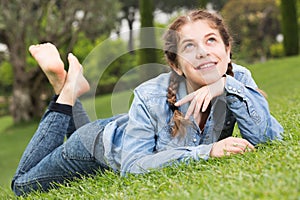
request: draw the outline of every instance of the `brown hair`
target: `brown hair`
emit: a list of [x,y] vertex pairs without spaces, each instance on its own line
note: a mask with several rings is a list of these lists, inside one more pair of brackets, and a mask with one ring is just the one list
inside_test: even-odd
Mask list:
[[[164,36],[164,40],[165,42],[164,47],[164,51],[167,62],[174,67],[178,67],[177,48],[177,44],[180,38],[178,31],[179,31],[182,26],[190,22],[194,22],[198,20],[206,20],[212,28],[214,28],[218,30],[224,43],[226,48],[229,48],[231,45],[232,39],[221,17],[217,15],[204,10],[196,10],[192,11],[185,16],[181,16],[176,19],[169,27]],[[167,99],[170,109],[174,112],[172,120],[174,124],[171,130],[171,135],[176,136],[178,132],[182,133],[186,132],[184,128],[186,124],[190,123],[189,120],[184,119],[183,115],[174,104],[175,104],[176,100],[176,94],[178,89],[179,81],[180,76],[173,70],[171,74],[168,90]],[[226,74],[233,76],[232,66],[229,62]]]

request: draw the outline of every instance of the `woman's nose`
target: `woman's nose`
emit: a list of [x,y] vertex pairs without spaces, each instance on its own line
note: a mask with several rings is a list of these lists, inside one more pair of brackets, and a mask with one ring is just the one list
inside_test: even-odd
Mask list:
[[197,47],[196,58],[202,58],[207,56],[208,55],[208,51],[201,45],[200,45]]

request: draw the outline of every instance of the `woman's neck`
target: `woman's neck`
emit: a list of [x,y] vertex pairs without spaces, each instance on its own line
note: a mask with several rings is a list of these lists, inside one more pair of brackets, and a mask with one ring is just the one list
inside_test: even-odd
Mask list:
[[186,80],[186,85],[187,93],[189,94],[201,88],[202,86],[197,87],[193,87],[192,84],[191,84],[187,81]]
[[201,131],[203,131],[204,128],[209,115],[211,110],[211,104],[209,104],[209,106],[206,110],[205,112],[200,112],[200,120],[199,124],[198,124]]

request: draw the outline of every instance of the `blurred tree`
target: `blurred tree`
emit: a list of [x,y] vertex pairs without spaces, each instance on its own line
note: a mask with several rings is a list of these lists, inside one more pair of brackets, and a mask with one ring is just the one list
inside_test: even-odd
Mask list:
[[[128,21],[129,32],[128,49],[130,53],[134,53],[133,49],[134,47],[133,41],[134,42],[132,34],[133,24],[136,19],[137,13],[140,9],[138,0],[120,0],[122,6],[121,11],[119,18],[119,29],[121,24],[122,23],[120,23],[122,19],[126,19],[127,23]],[[154,6],[153,10],[158,9],[162,11],[167,13],[171,13],[180,8],[187,8],[189,9],[201,7],[205,7],[208,1],[209,0],[191,0],[187,1],[177,0],[154,0]],[[149,19],[151,22],[151,18],[147,18],[146,20]],[[120,30],[117,30],[118,34]]]
[[[136,14],[139,8],[139,1],[137,0],[120,0],[122,6],[121,9],[121,13],[119,17],[119,21],[120,23],[122,19],[126,19],[127,23],[128,21],[129,33],[128,48],[129,52],[133,54],[134,53],[133,48],[134,48],[133,41],[133,37],[132,32],[133,28],[133,24],[136,19]],[[120,28],[121,22],[119,25],[119,29]]]
[[298,55],[299,51],[299,29],[297,15],[297,1],[295,0],[281,0],[280,6],[281,14],[281,19],[282,31],[284,36],[284,40],[283,40],[285,55],[289,56],[294,55]]
[[[140,43],[141,47],[143,47],[138,50],[138,65],[140,65],[152,63],[157,63],[157,56],[156,43],[154,25],[154,15],[153,17],[154,9],[154,1],[152,0],[139,0],[139,8],[141,19],[140,17],[141,24],[141,28],[145,28],[140,31]],[[141,72],[141,80],[151,78],[156,75],[155,73],[151,75],[153,71],[151,69],[147,70],[146,69],[142,71]]]
[[223,8],[221,12],[231,32],[235,43],[234,48],[234,52],[237,52],[240,59],[242,59],[248,62],[252,62],[258,60],[264,60],[268,57],[269,53],[270,46],[276,41],[276,37],[280,32],[280,25],[278,17],[279,15],[279,10],[275,3],[275,0],[243,0],[239,1],[233,0],[229,0]]
[[154,2],[155,8],[160,10],[166,13],[171,13],[179,9],[183,9],[181,8],[188,9],[192,9],[205,8],[207,3],[210,1],[208,0],[190,0],[186,1],[178,0],[154,0]]
[[28,56],[28,46],[32,44],[49,41],[55,44],[62,52],[62,57],[65,61],[66,53],[71,52],[78,39],[78,33],[83,32],[89,39],[94,40],[102,34],[109,34],[114,25],[119,8],[118,0],[102,0],[100,4],[98,0],[82,1],[56,0],[42,1],[44,0],[0,0],[0,42],[7,45],[9,53],[9,59],[13,69],[14,78],[13,85],[13,100],[11,106],[11,112],[15,122],[28,121],[36,117],[40,117],[44,110],[46,102],[41,99],[45,99],[49,93],[46,86],[47,80],[32,58]]
[[209,0],[210,4],[211,2],[213,6],[213,9],[218,11],[222,10],[223,6],[224,7],[228,0]]
[[13,76],[12,69],[10,63],[6,61],[5,61],[1,63],[0,68],[0,78],[1,76],[0,85],[0,95],[4,95],[5,96],[10,92],[12,88]]

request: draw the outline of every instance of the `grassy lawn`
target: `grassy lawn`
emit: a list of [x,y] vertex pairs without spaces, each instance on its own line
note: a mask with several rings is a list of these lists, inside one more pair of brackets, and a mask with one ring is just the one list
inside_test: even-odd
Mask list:
[[[300,102],[300,57],[293,57],[277,60],[271,60],[265,63],[257,64],[248,67],[251,71],[257,83],[267,94],[271,112],[285,128],[284,141],[271,144],[260,145],[256,151],[240,155],[206,161],[193,162],[189,165],[181,165],[174,167],[170,167],[144,175],[135,176],[131,175],[125,178],[110,172],[93,178],[86,178],[82,180],[73,182],[68,186],[63,186],[59,189],[53,190],[48,193],[39,193],[30,195],[27,199],[223,199],[300,199]],[[0,199],[15,198],[9,190],[9,182],[14,172],[21,154],[37,126],[37,122],[13,127],[11,117],[0,118],[0,167],[1,171],[0,176]],[[105,115],[98,115],[98,117],[110,116],[110,99],[107,95],[96,99],[96,110],[100,110]]]

